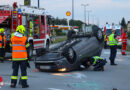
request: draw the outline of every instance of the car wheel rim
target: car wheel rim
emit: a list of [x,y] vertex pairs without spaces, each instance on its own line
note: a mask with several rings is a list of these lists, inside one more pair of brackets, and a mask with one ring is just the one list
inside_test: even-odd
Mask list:
[[30,46],[29,56],[31,57],[33,52],[33,51]]
[[72,60],[74,56],[74,53],[72,49],[69,49],[69,56]]
[[103,36],[101,31],[99,30],[97,34],[99,39],[102,39],[102,35]]

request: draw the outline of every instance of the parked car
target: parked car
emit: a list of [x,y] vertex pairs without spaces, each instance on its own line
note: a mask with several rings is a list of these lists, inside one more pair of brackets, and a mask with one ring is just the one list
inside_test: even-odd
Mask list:
[[71,39],[65,41],[59,44],[55,47],[51,49],[50,50],[49,52],[43,55],[38,56],[35,60],[35,67],[40,70],[55,71],[69,71],[77,69],[81,66],[79,65],[85,65],[83,66],[88,67],[87,64],[86,64],[89,59],[94,56],[100,56],[104,45],[104,37],[102,31],[98,26],[94,25],[93,26],[89,26],[91,29],[91,34],[89,29],[89,35],[88,33],[86,34],[72,35]]

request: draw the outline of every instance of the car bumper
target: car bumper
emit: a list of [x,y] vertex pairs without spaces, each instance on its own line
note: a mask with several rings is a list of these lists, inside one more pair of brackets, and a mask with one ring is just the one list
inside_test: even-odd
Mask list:
[[58,59],[54,61],[53,60],[49,61],[35,61],[35,66],[41,70],[48,71],[69,71],[70,69],[69,68],[69,64],[66,59],[66,58],[63,57],[63,58]]

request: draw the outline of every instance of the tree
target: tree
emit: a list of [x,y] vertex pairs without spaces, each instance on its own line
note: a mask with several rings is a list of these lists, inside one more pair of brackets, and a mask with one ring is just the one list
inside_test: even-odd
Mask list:
[[122,29],[127,29],[127,26],[124,16],[121,21],[121,26],[124,28]]

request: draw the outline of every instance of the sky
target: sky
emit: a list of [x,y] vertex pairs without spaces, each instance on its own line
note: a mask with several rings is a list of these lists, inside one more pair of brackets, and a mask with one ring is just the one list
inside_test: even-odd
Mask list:
[[[126,21],[130,21],[130,0],[74,0],[74,19],[77,20],[82,20],[84,23],[84,7],[80,5],[83,4],[88,4],[90,5],[86,7],[87,11],[91,11],[90,14],[90,23],[98,24],[102,27],[104,26],[107,21],[109,24],[113,23],[117,24],[121,21],[122,17],[124,17]],[[66,16],[66,12],[68,11],[72,11],[72,0],[40,0],[40,6],[41,8],[45,8],[46,10],[45,12],[48,14],[54,16],[52,17],[67,18],[68,20],[72,18],[72,16]],[[18,5],[23,5],[24,1],[25,0],[0,0],[0,5],[5,5],[9,4],[10,5],[14,2],[18,2]],[[37,6],[37,0],[31,0],[31,5],[33,6]],[[88,14],[86,11],[86,17],[87,21],[86,24],[88,21]]]

